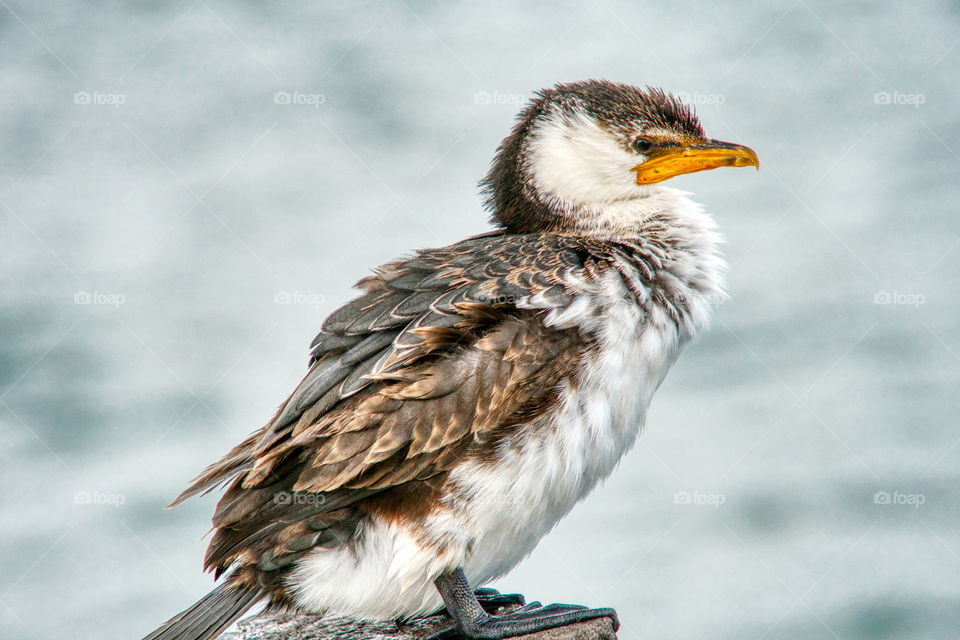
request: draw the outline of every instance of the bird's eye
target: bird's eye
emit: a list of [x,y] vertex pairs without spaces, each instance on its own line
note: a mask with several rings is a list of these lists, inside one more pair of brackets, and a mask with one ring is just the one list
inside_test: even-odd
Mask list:
[[653,143],[648,140],[644,138],[638,138],[633,142],[633,146],[636,151],[640,153],[646,153],[653,149]]

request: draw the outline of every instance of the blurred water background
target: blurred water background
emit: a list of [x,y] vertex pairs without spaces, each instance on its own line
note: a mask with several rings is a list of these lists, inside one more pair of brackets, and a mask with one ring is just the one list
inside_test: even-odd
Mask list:
[[193,475],[263,423],[305,372],[307,346],[324,316],[350,296],[350,286],[373,267],[418,247],[443,245],[488,228],[475,187],[518,108],[538,88],[591,76],[665,87],[696,105],[709,135],[751,145],[763,161],[760,172],[724,170],[676,178],[717,216],[727,239],[731,301],[720,308],[714,330],[682,357],[655,399],[646,434],[606,485],[575,510],[500,587],[542,600],[615,606],[623,622],[621,638],[947,638],[960,630],[960,449],[958,445],[960,216],[956,208],[960,144],[960,11],[955,3],[702,2],[468,3],[411,2],[266,3],[189,0],[169,3],[3,2],[0,6],[0,309],[0,636],[39,640],[137,638],[205,593],[213,582],[200,568],[214,496],[163,510]]

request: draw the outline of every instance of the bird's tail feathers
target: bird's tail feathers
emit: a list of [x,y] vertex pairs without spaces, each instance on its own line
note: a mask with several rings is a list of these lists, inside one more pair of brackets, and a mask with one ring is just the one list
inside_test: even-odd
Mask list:
[[262,589],[241,586],[231,583],[228,579],[188,609],[173,617],[142,640],[209,640],[214,639],[266,595]]

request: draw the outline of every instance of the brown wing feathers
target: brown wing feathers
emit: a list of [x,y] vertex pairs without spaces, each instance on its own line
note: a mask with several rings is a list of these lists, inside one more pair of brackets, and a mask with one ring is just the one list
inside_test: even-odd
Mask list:
[[555,236],[484,236],[387,265],[359,283],[362,295],[329,316],[312,345],[311,370],[272,420],[200,476],[175,502],[231,481],[213,520],[217,530],[206,557],[207,566],[220,572],[239,558],[265,572],[285,567],[315,545],[342,543],[352,535],[363,499],[401,484],[438,477],[471,452],[492,448],[511,428],[530,421],[555,399],[558,379],[570,376],[585,345],[573,330],[554,330],[543,325],[542,313],[572,301],[564,282],[571,273],[582,278],[598,266],[583,241]]

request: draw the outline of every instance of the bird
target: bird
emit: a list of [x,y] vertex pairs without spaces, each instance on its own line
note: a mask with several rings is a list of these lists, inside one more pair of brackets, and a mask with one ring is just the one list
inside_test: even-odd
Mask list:
[[661,184],[674,176],[722,167],[759,167],[758,155],[747,146],[708,138],[693,108],[661,89],[595,79],[553,85],[534,94],[497,150],[479,187],[493,229],[442,248],[424,249],[384,265],[357,283],[358,296],[326,317],[311,347],[308,372],[270,420],[202,473],[171,504],[221,488],[204,565],[221,582],[209,594],[147,636],[145,640],[205,640],[215,637],[255,605],[376,620],[406,620],[445,611],[462,637],[502,639],[605,616],[620,626],[614,609],[533,602],[486,587],[530,554],[541,538],[613,471],[644,429],[650,400],[684,347],[707,329],[714,309],[725,298],[722,241],[715,219],[683,191]]

